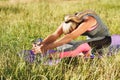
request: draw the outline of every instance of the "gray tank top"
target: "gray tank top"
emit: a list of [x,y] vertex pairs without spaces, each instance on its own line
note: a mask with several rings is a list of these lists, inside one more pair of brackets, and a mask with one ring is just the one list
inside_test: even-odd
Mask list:
[[97,26],[94,30],[90,31],[87,31],[83,34],[81,35],[87,36],[91,38],[102,37],[106,36],[110,36],[110,35],[109,31],[106,25],[101,21],[100,17],[94,14],[88,14],[86,15],[91,16],[95,18],[97,22]]

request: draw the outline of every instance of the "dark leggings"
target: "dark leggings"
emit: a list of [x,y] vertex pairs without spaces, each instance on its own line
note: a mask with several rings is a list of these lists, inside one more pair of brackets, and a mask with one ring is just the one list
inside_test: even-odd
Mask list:
[[72,45],[72,47],[68,48],[65,47],[67,46],[61,46],[60,48],[62,51],[63,47],[65,52],[66,51],[74,50],[79,46],[82,44],[87,43],[89,44],[92,49],[92,52],[95,53],[96,51],[101,54],[102,52],[102,48],[108,47],[111,43],[111,37],[109,36],[104,36],[106,37],[102,37],[92,38],[87,40],[81,41],[72,41],[66,44]]
[[92,48],[99,49],[106,47],[108,47],[111,43],[111,37],[110,36],[106,36],[102,39],[93,41],[88,42],[88,43]]
[[[87,40],[81,41],[73,41],[67,44],[73,45],[73,46],[72,50],[76,49],[78,46],[84,43],[88,43],[90,46],[91,48],[92,46],[92,52],[95,53],[96,51],[100,53],[102,53],[102,48],[108,47],[111,43],[111,36],[107,36],[103,37],[99,37],[93,38]],[[69,48],[68,50],[70,50]]]
[[104,38],[99,40],[88,42],[89,45],[93,48],[92,53],[95,53],[96,52],[100,55],[104,54],[103,53],[102,47],[103,48],[108,47],[111,43],[111,37],[109,36],[105,36]]
[[88,43],[92,48],[100,49],[104,47],[108,47],[111,43],[111,36],[107,36],[103,37],[99,37],[93,38],[87,40],[81,41],[73,41],[66,44],[74,45],[74,48],[76,48],[80,45],[84,43]]

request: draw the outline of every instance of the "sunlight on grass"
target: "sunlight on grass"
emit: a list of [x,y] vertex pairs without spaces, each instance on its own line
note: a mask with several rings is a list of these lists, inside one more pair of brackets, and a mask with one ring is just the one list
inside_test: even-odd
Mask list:
[[[31,49],[31,43],[34,39],[42,37],[43,38],[52,33],[63,20],[65,15],[70,14],[72,14],[79,11],[82,11],[90,9],[95,11],[96,13],[100,15],[100,16],[108,27],[112,35],[113,34],[119,34],[120,32],[119,23],[120,13],[119,15],[120,9],[120,5],[119,0],[86,0],[88,1],[82,0],[30,0],[3,0],[1,1],[0,2],[0,37],[1,35],[0,42],[0,79],[2,80],[6,79],[7,80],[119,80],[120,78],[120,62],[120,57],[119,53],[115,56],[110,57],[108,58],[106,57],[102,59],[97,59],[85,61],[81,59],[77,58],[73,59],[71,63],[67,63],[67,60],[64,60],[57,65],[51,66],[46,66],[42,64],[37,64],[35,63],[31,64],[27,64],[22,60],[18,57],[17,53],[21,50],[27,49]],[[80,38],[77,39],[84,39],[84,37]]]

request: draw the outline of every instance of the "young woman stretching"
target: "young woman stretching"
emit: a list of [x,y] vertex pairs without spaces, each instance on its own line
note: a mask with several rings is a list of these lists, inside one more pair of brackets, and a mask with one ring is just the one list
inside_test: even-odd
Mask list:
[[[97,50],[97,53],[102,54],[101,49],[110,45],[111,43],[111,38],[107,27],[102,21],[98,15],[93,11],[89,10],[86,11],[77,13],[76,13],[72,15],[69,15],[65,17],[65,21],[62,23],[61,24],[57,29],[57,30],[44,39],[41,43],[36,43],[40,46],[36,47],[34,46],[36,45],[33,45],[33,49],[35,53],[41,53],[43,54],[47,52],[48,50],[53,49],[66,44],[73,45],[71,49],[72,50],[74,50],[78,48],[78,51],[80,46],[81,46],[81,42],[82,42],[82,46],[84,46],[84,45],[91,48],[96,52]],[[83,41],[79,41],[73,42],[71,41],[79,37],[81,36],[87,36],[90,38],[88,39]],[[68,50],[64,50],[67,51],[70,53],[70,47]],[[74,56],[78,53],[74,52],[74,55],[72,54]],[[62,37],[61,36],[62,34],[66,34]],[[62,52],[61,55],[62,57]],[[62,46],[61,48],[63,48]],[[66,54],[68,54],[67,52]],[[80,50],[79,52],[80,53]]]

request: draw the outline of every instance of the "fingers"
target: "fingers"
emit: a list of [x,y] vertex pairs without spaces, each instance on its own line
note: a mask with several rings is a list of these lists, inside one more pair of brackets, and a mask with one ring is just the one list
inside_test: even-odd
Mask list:
[[40,46],[36,46],[32,48],[32,51],[35,53],[33,54],[41,53],[40,48]]
[[47,49],[45,45],[40,45],[40,52],[43,54],[47,52]]
[[46,48],[44,47],[46,46],[41,45],[39,46],[37,46],[33,47],[33,52],[34,50],[35,54],[39,53],[43,54],[47,52]]

